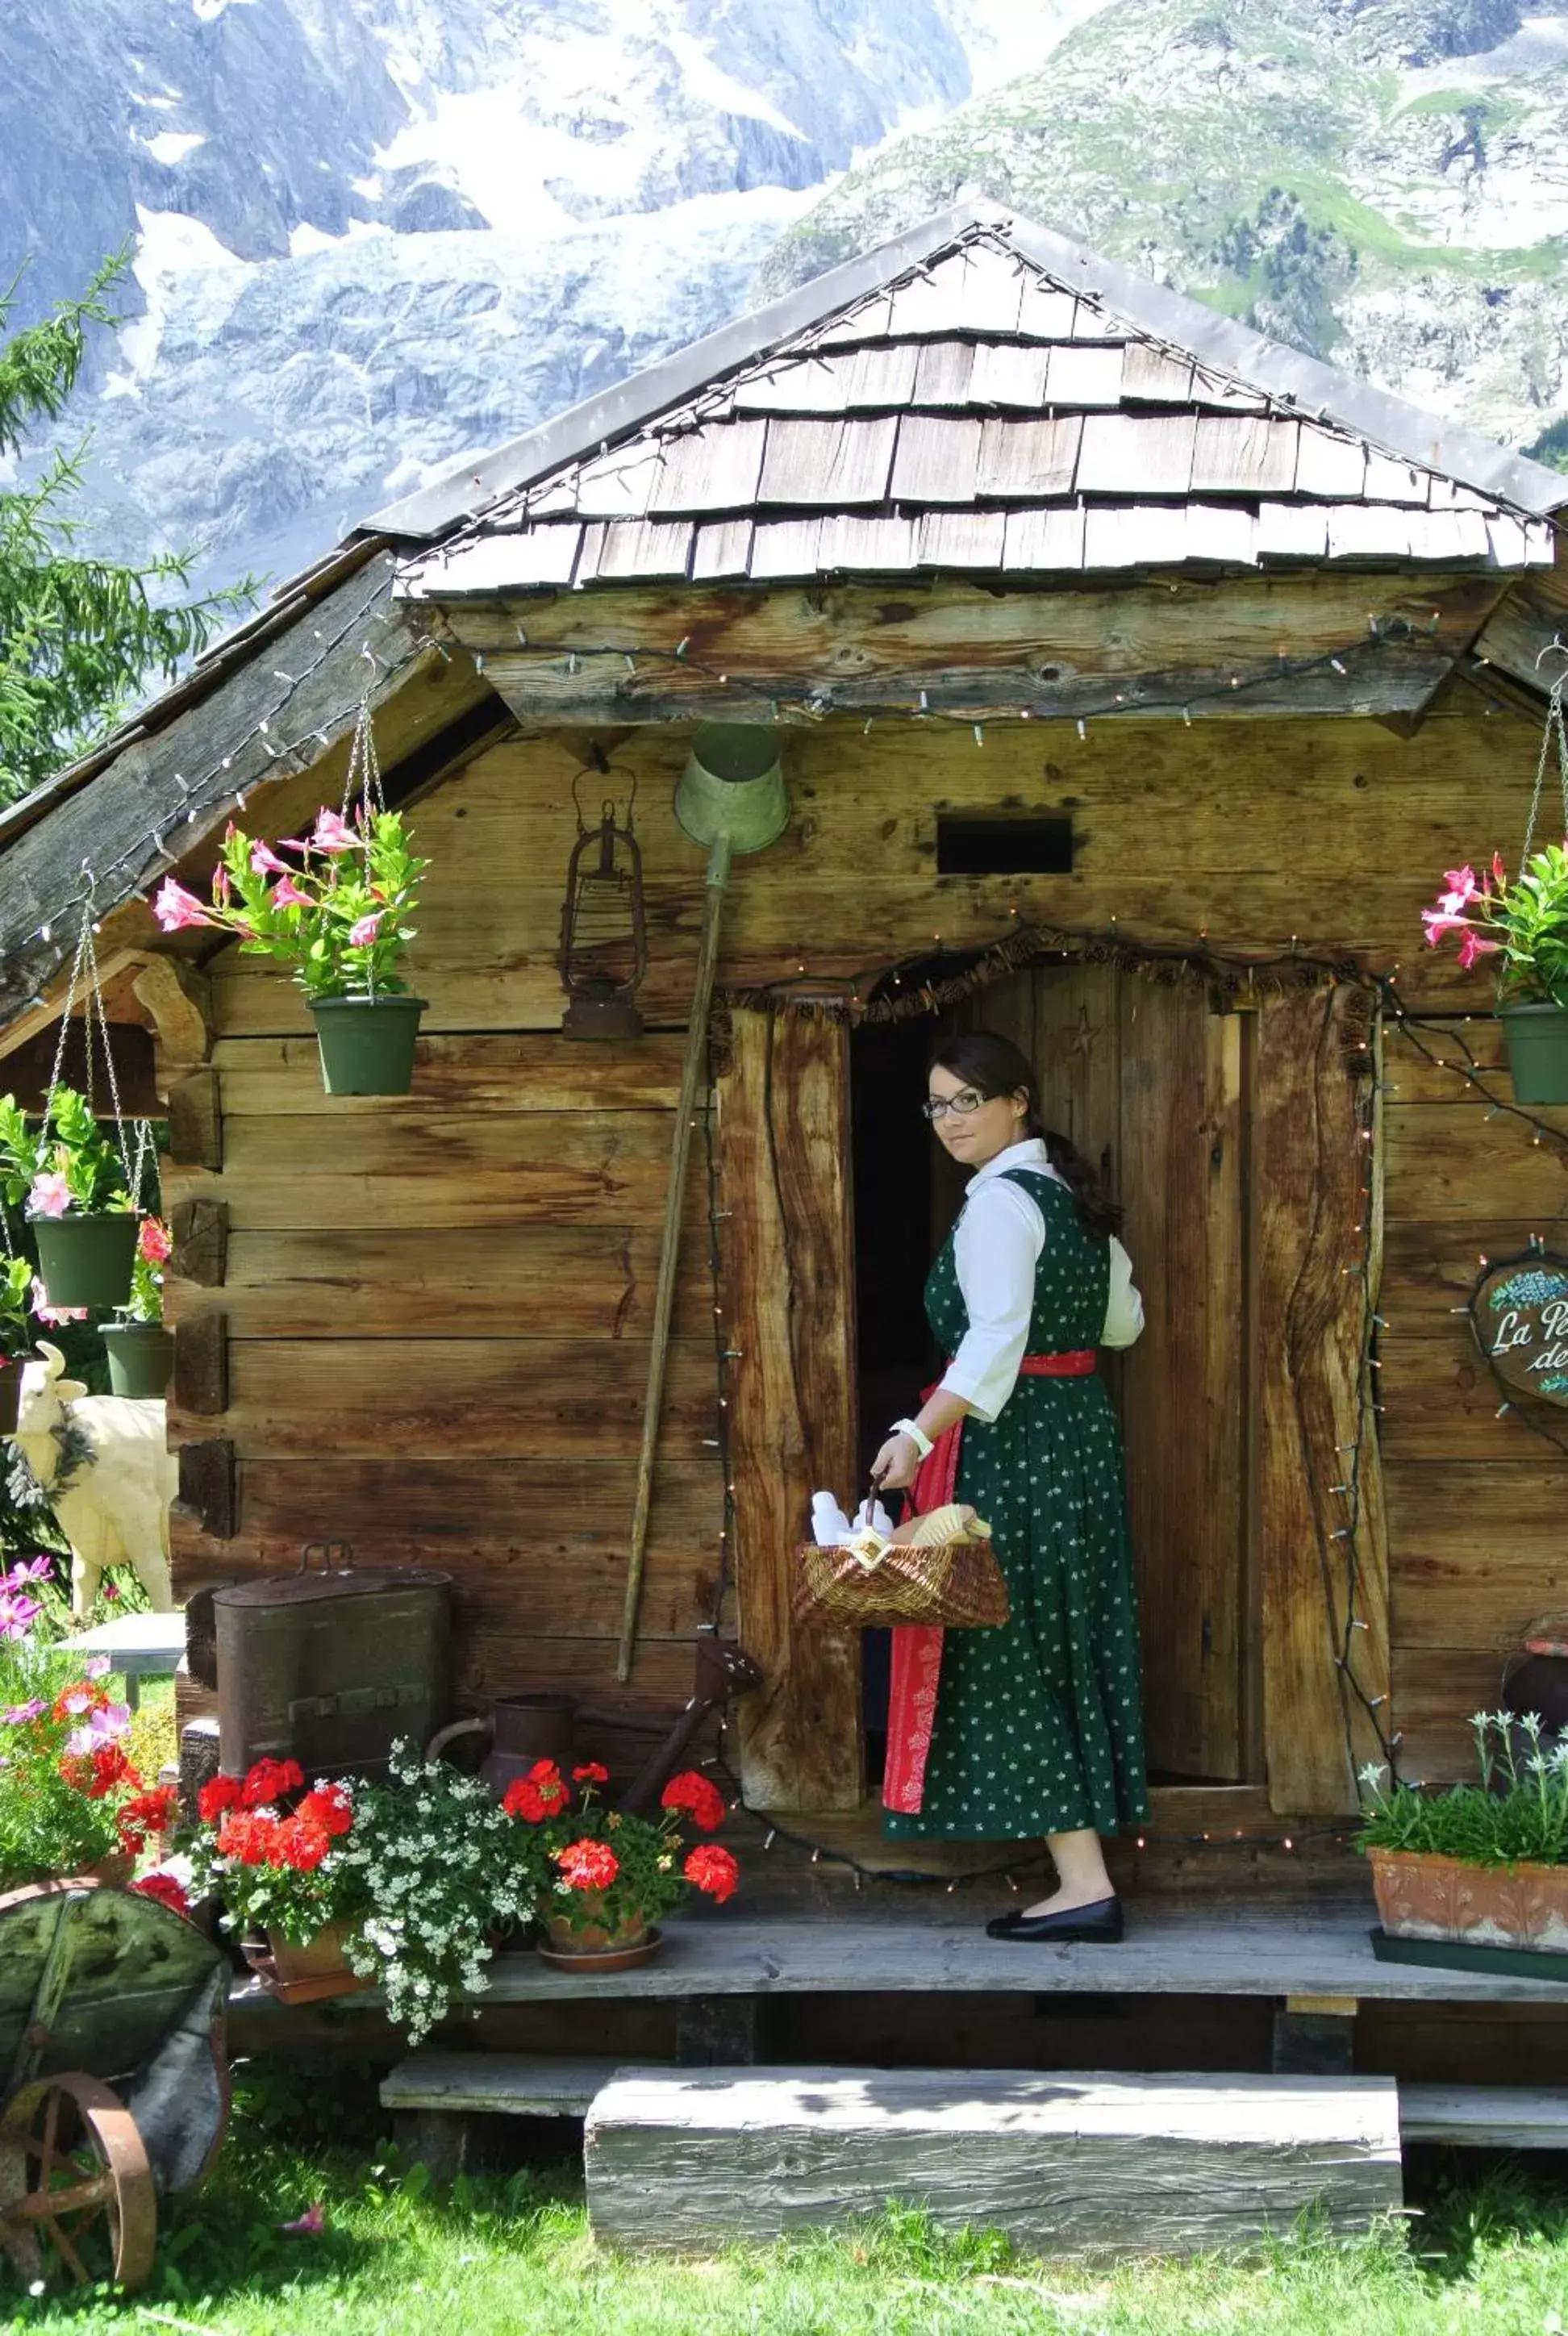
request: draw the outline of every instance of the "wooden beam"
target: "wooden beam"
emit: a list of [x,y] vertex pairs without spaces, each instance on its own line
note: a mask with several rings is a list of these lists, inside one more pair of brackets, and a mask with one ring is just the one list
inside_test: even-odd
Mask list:
[[1474,655],[1544,697],[1553,680],[1565,669],[1565,659],[1545,654],[1568,628],[1568,571],[1541,571],[1518,579],[1503,598],[1474,644]]
[[[1168,715],[1290,713],[1384,715],[1419,710],[1491,614],[1503,588],[1495,575],[1440,573],[1433,576],[1264,575],[1213,583],[1184,578],[1047,593],[912,579],[890,587],[661,588],[526,603],[451,604],[442,613],[454,638],[484,659],[486,674],[522,721],[659,723],[710,715],[767,719],[778,701],[808,702],[806,714],[913,707],[924,689],[929,709],[978,718],[1027,706],[1037,716],[1075,717],[1123,704]],[[1318,657],[1313,672],[1281,670]]]
[[133,993],[152,1017],[165,1084],[178,1070],[207,1064],[214,1042],[210,977],[184,959],[162,953],[151,955],[132,980]]
[[[1348,1646],[1356,1680],[1386,1717],[1388,1693],[1388,1563],[1378,1454],[1369,1410],[1360,1406],[1361,1344],[1367,1311],[1376,1303],[1365,1273],[1369,1173],[1358,1114],[1360,1083],[1346,1066],[1362,997],[1344,988],[1329,993],[1289,993],[1271,1002],[1261,1018],[1253,1172],[1259,1202],[1258,1313],[1261,1329],[1260,1535],[1263,1595],[1264,1729],[1271,1801],[1278,1811],[1330,1814],[1358,1809],[1357,1767],[1378,1753],[1376,1737],[1339,1669]],[[1359,1482],[1359,1513],[1354,1543],[1340,1538],[1350,1520],[1349,1497],[1336,1486]],[[1355,1556],[1355,1615],[1367,1627],[1347,1632]]]
[[858,1637],[799,1628],[794,1620],[794,1551],[807,1527],[812,1491],[824,1485],[852,1492],[855,1461],[853,1278],[847,1032],[842,1027],[740,1011],[734,1015],[730,1069],[719,1083],[726,1308],[736,1349],[729,1409],[740,1640],[765,1669],[765,1685],[737,1708],[741,1772],[747,1802],[778,1810],[853,1809],[862,1798]]

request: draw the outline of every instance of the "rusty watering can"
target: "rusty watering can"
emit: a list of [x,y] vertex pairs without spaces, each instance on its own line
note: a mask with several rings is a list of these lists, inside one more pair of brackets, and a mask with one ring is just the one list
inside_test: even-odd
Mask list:
[[[664,1724],[668,1717],[587,1705],[567,1692],[536,1691],[495,1698],[489,1712],[453,1723],[434,1734],[426,1748],[426,1759],[435,1759],[448,1744],[471,1734],[485,1737],[491,1746],[478,1772],[493,1798],[500,1799],[514,1778],[526,1775],[537,1760],[548,1757],[568,1771],[574,1757],[577,1721],[617,1728]],[[668,1721],[667,1733],[621,1796],[617,1806],[632,1814],[647,1814],[702,1725],[714,1710],[762,1685],[763,1669],[739,1646],[706,1635],[697,1640],[696,1691],[690,1701]]]

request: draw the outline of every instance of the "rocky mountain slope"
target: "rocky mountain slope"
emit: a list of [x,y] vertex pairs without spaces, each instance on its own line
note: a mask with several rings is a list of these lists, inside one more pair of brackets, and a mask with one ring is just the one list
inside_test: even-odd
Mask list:
[[91,478],[101,541],[124,551],[201,540],[209,577],[287,572],[385,501],[696,336],[764,296],[969,191],[987,192],[1408,395],[1515,443],[1537,442],[1568,405],[1568,14],[1524,19],[1514,0],[8,0],[0,21],[0,275],[31,253],[19,314],[82,284],[106,249],[135,244],[127,313],[69,421],[95,431]]

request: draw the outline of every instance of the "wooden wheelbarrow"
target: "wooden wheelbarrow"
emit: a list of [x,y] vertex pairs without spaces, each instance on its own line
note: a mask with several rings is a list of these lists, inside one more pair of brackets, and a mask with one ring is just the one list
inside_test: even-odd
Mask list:
[[0,2068],[7,2072],[0,2110],[0,2247],[22,2283],[112,2280],[127,2290],[143,2284],[154,2263],[158,2197],[195,2187],[216,2157],[227,2127],[229,2094],[224,2027],[229,1961],[194,1925],[148,1897],[80,1876],[0,1894]]

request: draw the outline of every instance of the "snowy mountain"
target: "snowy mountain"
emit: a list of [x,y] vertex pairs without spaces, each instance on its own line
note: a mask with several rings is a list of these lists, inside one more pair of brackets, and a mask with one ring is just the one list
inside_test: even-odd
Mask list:
[[1523,19],[1514,0],[7,0],[0,23],[0,278],[29,254],[21,315],[83,285],[106,250],[134,244],[123,330],[104,341],[70,422],[95,432],[91,482],[104,544],[126,551],[202,540],[209,577],[288,572],[376,506],[718,324],[761,297],[968,191],[987,192],[1446,412],[1518,442],[1536,439],[1568,405],[1568,306],[1559,242],[1568,227],[1568,15]]

